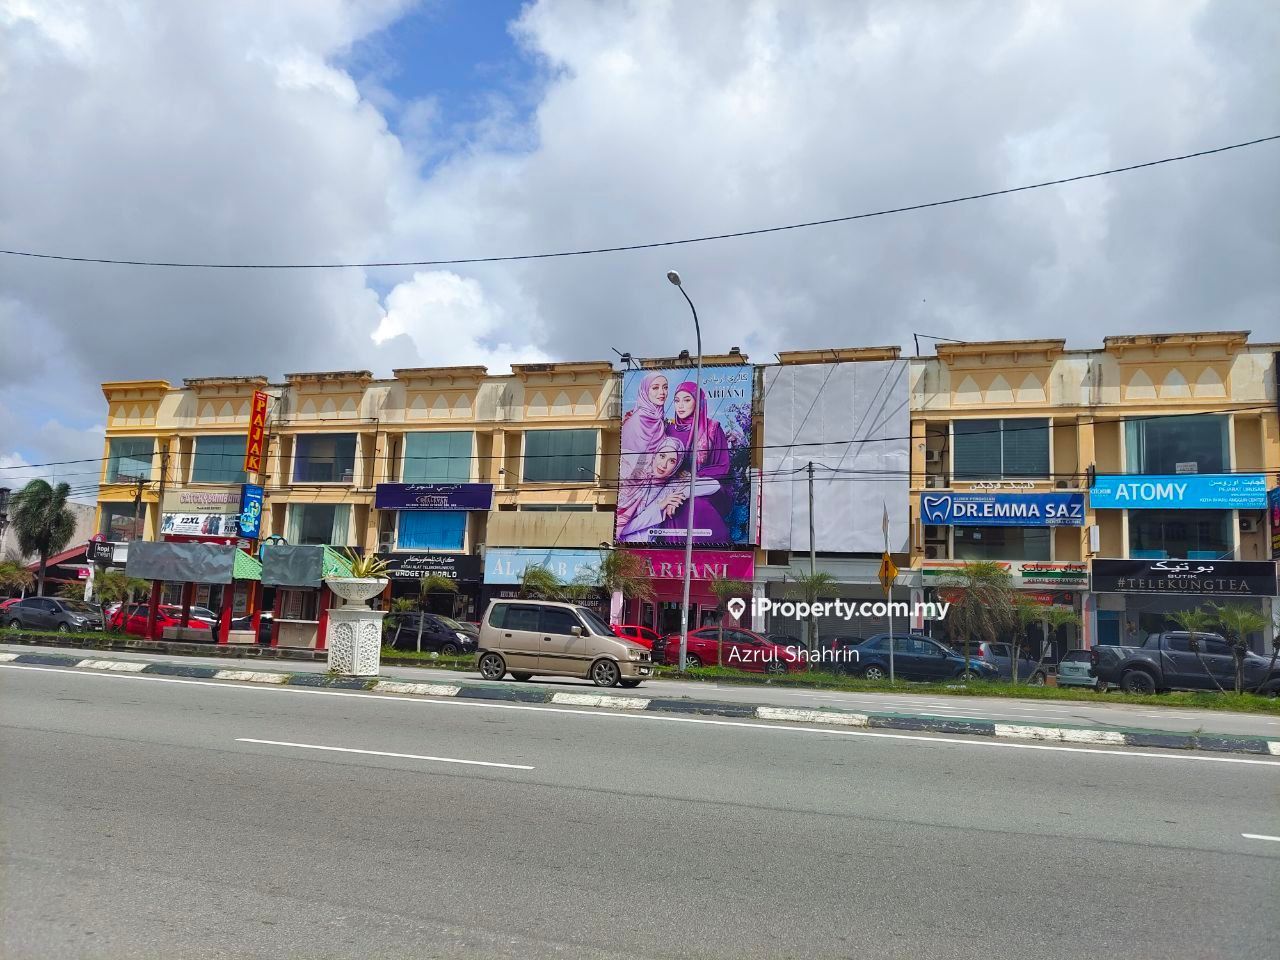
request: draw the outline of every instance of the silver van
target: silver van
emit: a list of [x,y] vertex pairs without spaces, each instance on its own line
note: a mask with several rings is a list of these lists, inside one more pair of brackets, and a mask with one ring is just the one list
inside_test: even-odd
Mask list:
[[490,603],[481,624],[477,652],[477,666],[484,679],[499,680],[509,672],[517,680],[526,680],[535,675],[569,676],[592,680],[598,686],[634,687],[653,675],[654,668],[649,651],[640,645],[616,636],[608,624],[588,608],[577,604],[536,600],[495,600]]

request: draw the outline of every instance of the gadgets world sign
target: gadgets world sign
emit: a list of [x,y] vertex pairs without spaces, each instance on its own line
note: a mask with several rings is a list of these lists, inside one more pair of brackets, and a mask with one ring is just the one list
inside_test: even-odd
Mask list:
[[921,494],[921,517],[924,524],[950,526],[1084,526],[1084,495],[1080,493],[1045,492],[1025,494],[952,493]]

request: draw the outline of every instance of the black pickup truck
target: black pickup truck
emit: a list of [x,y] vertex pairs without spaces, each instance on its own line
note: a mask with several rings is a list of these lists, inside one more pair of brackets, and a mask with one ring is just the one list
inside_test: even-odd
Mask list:
[[[1102,685],[1116,686],[1128,693],[1152,693],[1175,689],[1188,690],[1234,690],[1235,664],[1231,647],[1222,636],[1215,634],[1195,634],[1199,657],[1192,646],[1189,632],[1176,631],[1149,634],[1141,646],[1102,645],[1093,647],[1091,653],[1091,673]],[[1274,694],[1280,688],[1280,665],[1268,676],[1270,658],[1247,651],[1244,658],[1244,689]]]

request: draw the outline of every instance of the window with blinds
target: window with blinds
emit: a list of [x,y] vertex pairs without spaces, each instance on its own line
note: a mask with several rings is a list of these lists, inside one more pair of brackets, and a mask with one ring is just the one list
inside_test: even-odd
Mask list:
[[403,474],[403,483],[466,483],[472,479],[473,431],[411,432],[405,436]]
[[1049,422],[1047,418],[953,420],[953,477],[962,480],[1007,479],[1041,479],[1049,477]]
[[529,430],[524,434],[524,456],[523,479],[530,482],[594,482],[595,472],[598,430]]
[[458,551],[463,550],[466,522],[466,511],[398,511],[397,550],[435,550]]

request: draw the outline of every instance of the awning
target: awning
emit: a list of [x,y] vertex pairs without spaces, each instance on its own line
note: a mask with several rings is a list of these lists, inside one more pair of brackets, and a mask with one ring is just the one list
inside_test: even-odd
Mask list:
[[267,586],[301,587],[318,588],[324,579],[352,576],[351,566],[343,555],[328,546],[302,545],[264,545],[262,549],[262,582]]
[[235,546],[210,544],[135,541],[131,544],[125,570],[128,576],[142,579],[189,583],[227,584],[237,580],[260,580],[262,566],[252,557]]

